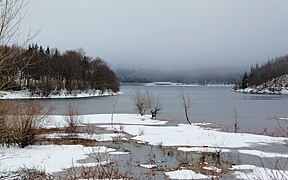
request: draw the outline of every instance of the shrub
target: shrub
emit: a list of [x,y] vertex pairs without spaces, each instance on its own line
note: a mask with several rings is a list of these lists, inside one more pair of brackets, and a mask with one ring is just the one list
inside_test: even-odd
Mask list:
[[5,144],[8,148],[11,145],[17,145],[22,148],[23,148],[34,143],[36,138],[37,132],[48,120],[49,122],[48,116],[51,112],[53,108],[46,108],[44,104],[36,101],[31,101],[27,100],[22,102],[14,101],[10,102],[4,101],[0,103],[1,108],[0,123],[1,143],[4,147]]
[[66,113],[66,117],[65,115],[64,119],[67,124],[66,131],[69,133],[76,133],[78,128],[82,122],[82,119],[80,115],[79,114],[77,107],[76,107],[71,104],[70,104],[67,109]]

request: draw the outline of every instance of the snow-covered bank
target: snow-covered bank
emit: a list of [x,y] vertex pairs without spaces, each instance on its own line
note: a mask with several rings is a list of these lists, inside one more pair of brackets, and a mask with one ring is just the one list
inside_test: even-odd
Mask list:
[[268,94],[283,95],[288,95],[288,88],[284,88],[277,90],[272,89],[274,90],[272,90],[268,88],[265,88],[259,87],[258,86],[253,88],[249,87],[244,89],[238,89],[234,91],[237,92],[245,93],[258,94]]
[[208,84],[210,83],[206,84],[197,84],[199,83],[191,84],[178,83],[170,82],[154,82],[152,83],[146,83],[145,86],[163,86],[180,87],[197,87],[201,86],[216,87],[232,87],[235,85],[233,84]]
[[[98,126],[103,126],[103,124],[110,124],[108,125],[104,125],[105,127],[110,128],[111,128],[111,123],[115,124],[114,127],[119,129],[122,124],[122,126],[135,125],[150,125],[148,126],[157,125],[155,126],[163,125],[167,123],[167,121],[153,120],[149,117],[152,117],[147,115],[145,116],[141,116],[137,114],[114,114],[113,117],[113,122],[111,122],[111,114],[91,114],[87,115],[83,115],[81,116],[83,125],[90,124],[96,125],[99,124]],[[48,118],[51,119],[48,123],[44,124],[46,128],[65,127],[66,125],[66,121],[65,123],[64,118],[65,116],[57,115],[53,115]]]
[[275,78],[263,84],[256,86],[251,86],[244,89],[237,89],[234,91],[239,92],[245,93],[264,94],[275,94],[284,95],[288,95],[288,74],[285,74],[285,75]]
[[[212,153],[216,152],[227,153],[237,153],[252,155],[258,157],[266,157],[271,158],[288,157],[288,152],[286,151],[275,153],[261,151],[253,147],[260,146],[267,146],[282,145],[286,143],[287,138],[279,137],[273,137],[261,135],[256,135],[244,133],[230,133],[202,127],[197,123],[191,125],[185,124],[180,124],[176,126],[170,126],[166,125],[167,121],[153,120],[148,116],[141,116],[137,114],[114,114],[113,119],[113,128],[111,122],[111,114],[95,114],[91,115],[81,115],[83,120],[82,125],[85,126],[93,125],[104,128],[108,130],[114,130],[108,132],[101,130],[102,134],[98,134],[78,133],[78,138],[100,141],[111,141],[115,138],[121,139],[126,138],[125,143],[130,142],[139,144],[144,142],[153,145],[171,147],[173,149],[187,153],[192,152],[201,153],[205,152]],[[54,145],[44,145],[40,146],[29,146],[23,149],[15,148],[2,148],[2,154],[0,151],[0,171],[11,170],[16,170],[20,167],[31,167],[43,169],[50,173],[57,172],[72,166],[79,166],[84,165],[78,160],[86,159],[91,152],[98,152],[116,155],[128,154],[133,152],[117,152],[113,149],[101,146],[97,147],[84,147],[80,145],[64,145],[60,146]],[[216,174],[224,172],[220,168],[207,163],[203,167],[201,171],[192,169],[167,169],[164,175],[174,179],[189,179],[193,178],[206,179],[210,179]],[[241,178],[247,167],[251,171],[251,177],[257,173],[254,166],[244,166],[239,165],[234,167],[230,172],[225,172],[232,176]],[[63,116],[51,116],[49,123],[44,127],[49,128],[66,126]],[[143,168],[157,170],[159,166],[158,161],[148,162],[138,162],[138,166]],[[41,135],[52,139],[69,136],[66,133],[55,133],[49,134],[43,134]],[[93,166],[98,164],[92,163],[85,163],[85,166]],[[216,172],[210,176],[210,171]],[[261,173],[266,173],[259,168]],[[126,133],[130,134],[125,137]]]
[[27,90],[24,90],[20,91],[0,91],[0,99],[56,99],[75,98],[80,98],[97,97],[110,96],[117,95],[121,94],[121,92],[117,92],[117,93],[111,91],[91,90],[84,91],[80,91],[69,93],[68,92],[63,90],[56,94],[51,94],[47,96],[44,96],[40,94],[33,94],[29,91]]
[[265,180],[274,180],[278,179],[279,180],[283,180],[288,179],[288,172],[287,170],[279,169],[270,169],[262,167],[260,167],[252,165],[236,165],[238,166],[233,166],[232,170],[235,170],[235,172],[233,173],[237,179],[250,179],[260,180],[258,179]]
[[[182,124],[177,125],[179,126],[138,126],[134,125],[126,126],[125,127],[124,131],[135,136],[133,139],[140,141],[146,142],[152,145],[156,145],[160,144],[164,146],[189,146],[194,147],[229,148],[233,148],[250,147],[254,146],[258,144],[272,144],[276,143],[281,144],[286,143],[283,141],[288,139],[287,138],[277,137],[273,137],[243,133],[231,133],[204,129],[198,126],[192,125]],[[139,132],[144,132],[140,134]]]
[[211,179],[214,177],[205,175],[202,174],[196,173],[194,171],[190,170],[178,170],[174,171],[164,173],[170,178],[173,179],[196,179],[194,180],[199,179]]
[[[81,145],[60,145],[62,146],[54,145],[43,145],[39,146],[30,146],[23,149],[19,148],[1,148],[0,168],[0,172],[7,171],[17,171],[21,167],[32,168],[36,168],[42,170],[44,170],[49,173],[58,172],[63,170],[72,166],[78,167],[83,165],[83,163],[79,163],[78,160],[86,159],[90,153],[96,152],[97,153],[103,153],[115,151],[114,149],[103,147],[105,146],[97,147],[85,147]],[[93,163],[85,163],[86,166],[93,166],[97,165],[95,162]]]
[[[152,145],[162,144],[164,146],[181,146],[215,148],[232,148],[251,147],[265,144],[269,145],[278,144],[285,144],[286,137],[274,137],[261,135],[257,135],[245,133],[232,133],[208,129],[198,126],[198,123],[190,125],[186,124],[180,124],[177,126],[163,126],[167,121],[154,120],[150,119],[150,116],[141,116],[137,114],[114,114],[113,119],[114,127],[113,125],[113,130],[120,130],[132,135],[134,140],[146,142]],[[81,116],[83,120],[82,124],[91,124],[108,129],[111,129],[111,114],[95,114],[93,115],[85,115]],[[51,121],[45,126],[50,128],[57,127],[64,127],[65,123],[62,116],[51,116]]]

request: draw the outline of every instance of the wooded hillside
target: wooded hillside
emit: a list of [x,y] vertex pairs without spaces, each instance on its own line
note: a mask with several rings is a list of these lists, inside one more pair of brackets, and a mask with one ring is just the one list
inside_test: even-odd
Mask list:
[[250,72],[245,72],[241,78],[236,82],[236,84],[235,88],[238,89],[244,89],[248,87],[258,86],[281,76],[288,74],[288,55],[284,56],[276,57],[268,61],[261,66],[257,65],[254,67],[253,65],[250,69]]
[[[26,49],[22,49],[15,47],[4,46],[0,47],[0,54],[11,54],[11,52],[16,51],[21,52],[17,57],[13,57],[13,59],[7,68],[0,71],[0,78],[6,82],[9,82],[0,90],[18,90],[27,89],[33,93],[40,94],[47,96],[50,94],[57,94],[61,90],[65,90],[69,93],[78,90],[98,89],[103,91],[106,90],[111,90],[115,92],[119,90],[119,85],[118,80],[114,72],[112,71],[104,60],[100,58],[92,58],[87,56],[80,50],[69,50],[61,53],[56,49],[51,49],[47,46],[44,50],[42,46],[32,44]],[[14,60],[16,59],[21,59],[21,61]]]

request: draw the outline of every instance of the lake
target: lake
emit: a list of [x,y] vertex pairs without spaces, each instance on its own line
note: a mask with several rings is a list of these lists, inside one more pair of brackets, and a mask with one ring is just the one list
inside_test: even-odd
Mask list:
[[[239,126],[243,131],[260,132],[266,127],[269,131],[274,131],[279,126],[275,118],[284,117],[288,117],[288,113],[287,109],[288,105],[288,96],[282,95],[248,94],[238,93],[230,91],[231,87],[213,87],[199,86],[197,87],[181,87],[184,91],[185,94],[189,96],[192,102],[192,106],[190,110],[190,118],[192,122],[210,122],[216,125],[222,125],[232,129],[235,121],[235,108]],[[86,98],[82,99],[52,100],[47,101],[56,108],[54,114],[64,114],[69,103],[77,105],[80,114],[111,113],[113,105],[118,97],[118,101],[116,105],[115,113],[137,113],[132,100],[133,95],[137,89],[142,90],[148,90],[153,94],[161,99],[163,109],[158,116],[161,119],[175,120],[179,123],[186,123],[184,113],[184,111],[179,98],[179,87],[128,85],[122,85],[120,91],[124,93],[119,96]]]

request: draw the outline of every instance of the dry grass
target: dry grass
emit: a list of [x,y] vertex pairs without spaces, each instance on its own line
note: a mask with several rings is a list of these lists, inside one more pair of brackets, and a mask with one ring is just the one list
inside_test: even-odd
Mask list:
[[71,133],[76,133],[79,127],[83,121],[81,116],[79,114],[77,107],[71,104],[70,104],[67,109],[66,114],[65,118],[64,116],[64,121],[67,123],[66,132]]
[[97,165],[92,167],[86,166],[78,167],[72,166],[72,168],[66,169],[64,175],[60,178],[66,180],[87,179],[130,179],[131,165],[131,161],[133,160],[129,160],[125,163],[127,163],[126,169],[122,170],[120,170],[119,165],[117,161],[117,159],[115,159],[110,155],[106,154],[108,153],[93,152],[90,156],[94,161]]
[[49,121],[48,115],[51,115],[52,108],[48,108],[43,104],[37,101],[30,101],[22,101],[21,102],[15,101],[1,101],[0,104],[1,109],[0,120],[0,124],[1,144],[9,147],[11,145],[17,145],[22,148],[23,148],[34,143],[39,129]]

